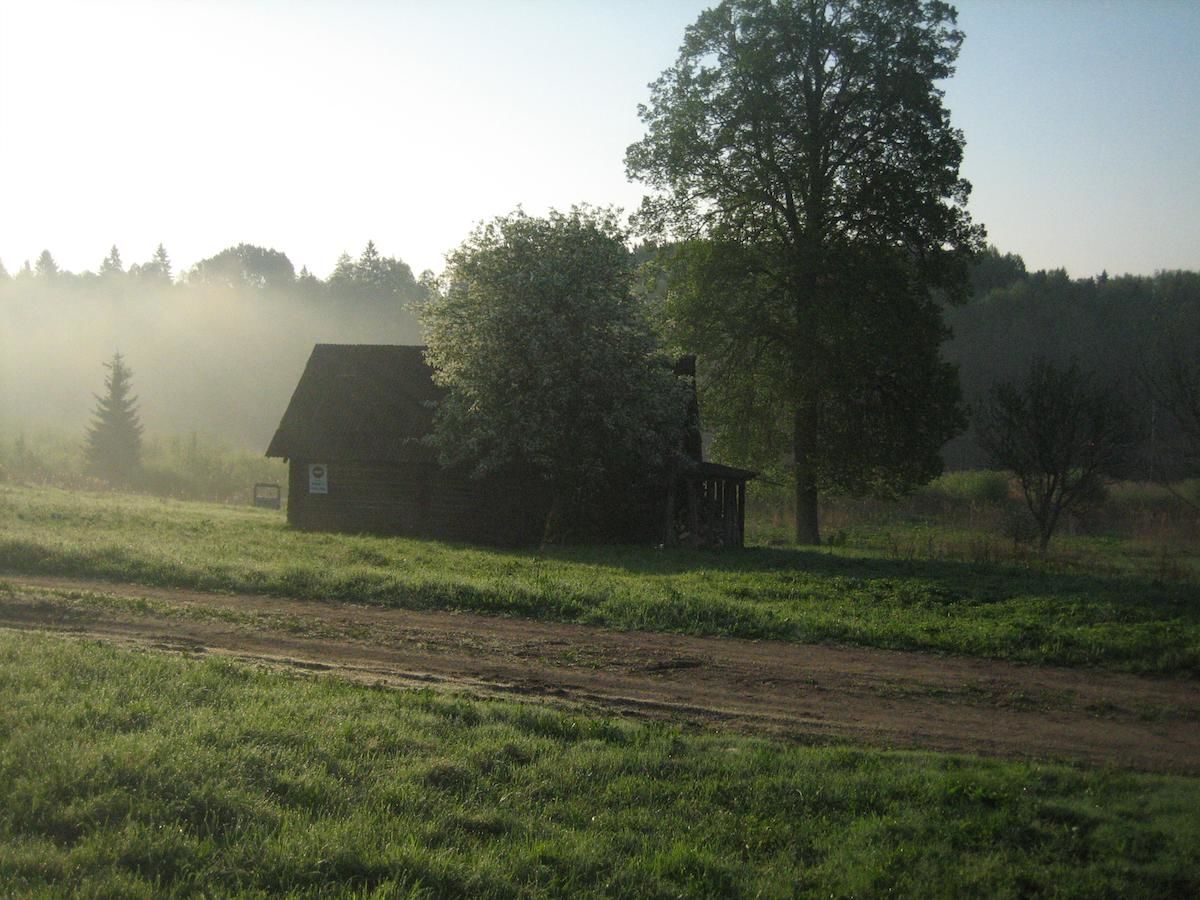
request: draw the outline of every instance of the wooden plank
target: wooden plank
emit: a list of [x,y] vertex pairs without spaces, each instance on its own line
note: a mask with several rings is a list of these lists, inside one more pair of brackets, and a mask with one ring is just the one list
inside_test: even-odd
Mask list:
[[738,547],[744,547],[745,533],[745,516],[746,494],[746,485],[745,481],[739,481],[738,486],[737,507],[738,505],[737,519],[738,523],[737,544]]

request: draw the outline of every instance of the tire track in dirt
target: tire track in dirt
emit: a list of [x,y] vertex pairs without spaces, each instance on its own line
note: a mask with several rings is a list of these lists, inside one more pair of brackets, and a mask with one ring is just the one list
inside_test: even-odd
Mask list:
[[[1200,774],[1200,683],[1182,679],[1164,679],[920,653],[607,630],[594,627],[440,611],[416,611],[251,595],[214,594],[122,584],[19,575],[1,577],[16,590],[0,594],[0,627],[63,633],[151,650],[218,654],[301,672],[327,674],[368,683],[459,690],[479,696],[533,699],[573,708],[806,740],[851,740],[874,745],[1080,762],[1153,771]],[[103,597],[150,601],[142,606],[104,601]]]

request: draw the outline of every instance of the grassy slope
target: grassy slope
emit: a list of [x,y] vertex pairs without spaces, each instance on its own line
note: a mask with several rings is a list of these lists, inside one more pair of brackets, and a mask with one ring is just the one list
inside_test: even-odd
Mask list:
[[475,702],[423,692],[391,692],[325,680],[297,680],[226,662],[189,660],[122,651],[65,639],[0,634],[0,886],[7,895],[65,888],[84,894],[143,896],[201,892],[261,894],[333,892],[473,896],[624,894],[641,896],[872,895],[891,889],[908,896],[1196,895],[1200,879],[1200,781],[924,754],[794,746],[738,737],[685,735],[673,729],[570,716],[527,705]]
[[1158,581],[1141,576],[1003,564],[889,558],[843,549],[818,552],[762,548],[740,553],[660,552],[627,548],[556,550],[547,555],[489,550],[404,539],[301,533],[288,529],[279,513],[109,494],[82,494],[0,485],[0,571],[96,577],[204,589],[277,593],[315,599],[331,598],[412,608],[448,608],[631,628],[802,641],[830,641],[1193,676],[1200,674],[1200,590],[1194,580]]

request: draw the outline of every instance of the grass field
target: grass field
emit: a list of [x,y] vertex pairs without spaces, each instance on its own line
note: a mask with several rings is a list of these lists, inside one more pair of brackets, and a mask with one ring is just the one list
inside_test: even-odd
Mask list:
[[[135,480],[137,490],[144,493],[179,499],[215,501],[225,503],[249,503],[254,482],[278,483],[286,493],[287,467],[281,460],[265,458],[258,452],[230,448],[210,438],[191,433],[187,435],[147,435],[142,444],[142,468]],[[0,482],[8,478],[26,483],[56,486],[76,490],[101,490],[107,488],[104,482],[87,473],[83,456],[84,434],[48,428],[22,430],[9,423],[0,422]]]
[[78,895],[135,897],[193,894],[411,896],[869,896],[889,891],[908,896],[1194,896],[1200,888],[1200,780],[917,753],[790,745],[736,736],[687,734],[671,728],[573,716],[530,705],[475,701],[423,691],[402,692],[275,674],[232,663],[143,654],[60,638],[0,634],[0,887],[6,895],[72,892]]
[[955,525],[888,523],[859,528],[854,540],[818,552],[767,546],[725,554],[628,548],[575,548],[538,553],[491,550],[396,538],[300,533],[287,527],[281,513],[110,493],[82,493],[0,483],[0,571],[65,575],[214,590],[271,593],[309,599],[334,599],[408,608],[445,608],[637,629],[938,651],[988,657],[1196,677],[1200,672],[1200,588],[1195,555],[1176,555],[1167,567],[1137,541],[1106,537],[1063,539],[1064,554],[1047,560],[963,559],[941,552],[957,534],[976,541],[989,539]]
[[[428,691],[400,691],[280,674],[229,662],[134,652],[74,640],[0,632],[0,894],[124,896],[218,895],[475,896],[870,896],[1193,896],[1200,892],[1200,779],[832,745],[811,746],[563,713],[535,703],[499,703]],[[405,539],[296,532],[276,512],[122,494],[0,484],[0,572],[60,575],[414,608],[445,608],[628,628],[905,648],[1193,677],[1200,673],[1200,585],[1193,552],[1174,544],[1169,564],[1136,537],[1068,536],[1047,561],[986,550],[989,533],[949,518],[862,517],[839,526],[838,546],[813,552],[773,545],[725,554],[609,547],[506,552]]]

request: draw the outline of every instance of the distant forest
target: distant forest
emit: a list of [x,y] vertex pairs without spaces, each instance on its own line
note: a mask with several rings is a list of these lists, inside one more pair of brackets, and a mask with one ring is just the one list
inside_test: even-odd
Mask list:
[[4,324],[0,360],[0,428],[9,433],[45,427],[83,430],[102,383],[102,364],[119,350],[133,373],[132,382],[148,434],[202,434],[241,448],[262,451],[275,429],[314,343],[420,343],[420,330],[409,307],[425,293],[407,263],[381,254],[371,241],[355,259],[344,254],[327,280],[318,279],[304,269],[297,273],[285,253],[246,244],[228,248],[180,273],[174,273],[168,252],[161,246],[150,260],[126,266],[114,246],[95,272],[71,273],[60,268],[48,251],[13,275],[0,268],[0,309]]
[[[1063,269],[1028,273],[1020,257],[990,249],[978,258],[972,274],[973,298],[966,306],[948,309],[946,319],[954,334],[945,347],[946,357],[959,365],[963,398],[973,407],[983,401],[997,380],[1019,380],[1036,357],[1064,365],[1074,360],[1102,384],[1123,395],[1133,413],[1137,432],[1132,436],[1143,476],[1151,458],[1180,461],[1178,425],[1149,394],[1143,379],[1168,359],[1193,361],[1200,350],[1200,273],[1185,271],[1160,272],[1152,276],[1107,276],[1071,279]],[[970,431],[945,448],[947,468],[979,468],[987,464]]]
[[[356,258],[344,254],[327,280],[296,270],[284,252],[243,244],[231,247],[177,274],[162,246],[150,260],[126,266],[114,246],[95,272],[71,273],[60,268],[48,251],[13,274],[0,265],[0,305],[4,324],[0,362],[0,427],[8,434],[44,426],[83,431],[103,379],[102,363],[119,350],[133,371],[133,385],[147,431],[162,434],[200,433],[251,450],[262,450],[276,426],[314,342],[421,343],[421,333],[410,307],[427,294],[424,284],[402,260],[382,255],[370,242]],[[1175,426],[1145,391],[1140,375],[1156,361],[1173,354],[1194,358],[1200,333],[1200,272],[1165,272],[1150,276],[1071,278],[1062,270],[1028,272],[1021,257],[991,249],[979,256],[972,272],[973,300],[945,312],[953,334],[943,352],[959,365],[964,402],[979,405],[997,380],[1019,378],[1036,356],[1064,364],[1074,359],[1127,397],[1137,416],[1139,448],[1146,457],[1175,440]],[[951,442],[944,451],[948,468],[981,468],[987,462],[969,432]]]

